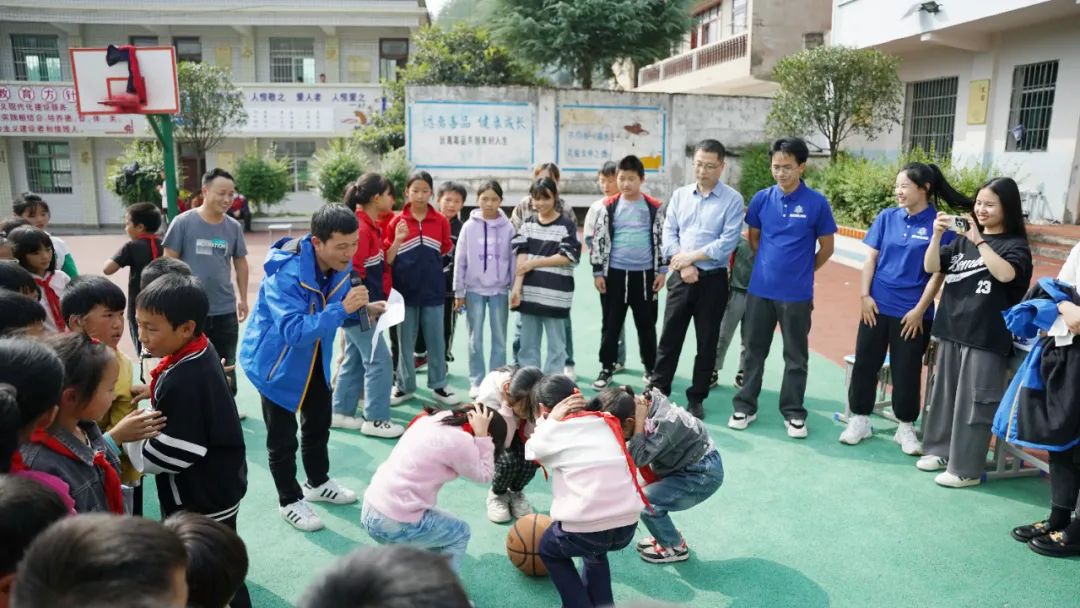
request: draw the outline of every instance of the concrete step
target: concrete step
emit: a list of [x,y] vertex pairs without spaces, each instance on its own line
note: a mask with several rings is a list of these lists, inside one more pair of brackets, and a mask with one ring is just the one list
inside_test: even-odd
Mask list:
[[1073,244],[1065,244],[1051,243],[1040,240],[1032,240],[1030,244],[1033,256],[1040,256],[1064,262],[1073,248]]

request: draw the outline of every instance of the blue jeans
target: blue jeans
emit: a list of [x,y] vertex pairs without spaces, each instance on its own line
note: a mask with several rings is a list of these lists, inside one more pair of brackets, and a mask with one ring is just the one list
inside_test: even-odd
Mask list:
[[[540,542],[539,553],[560,596],[564,608],[580,608],[605,607],[613,604],[610,569],[607,556],[608,552],[620,550],[629,545],[636,529],[636,524],[592,533],[577,533],[564,531],[560,522],[554,522],[545,532]],[[583,557],[583,571],[580,576],[573,561],[574,557]]]
[[654,511],[643,509],[641,518],[646,527],[659,544],[665,547],[674,547],[681,543],[682,537],[671,520],[669,512],[686,510],[704,501],[717,491],[722,484],[724,476],[722,461],[718,451],[714,450],[702,457],[700,461],[642,488]]
[[448,556],[451,568],[457,572],[465,555],[471,535],[469,525],[448,512],[433,508],[425,511],[419,523],[402,523],[389,518],[365,503],[361,515],[361,525],[378,544],[409,544]]
[[406,306],[404,322],[399,326],[401,355],[398,364],[398,388],[404,392],[411,393],[417,389],[416,370],[411,355],[414,351],[418,333],[422,332],[428,349],[428,361],[427,365],[428,387],[433,390],[444,388],[447,383],[447,371],[445,355],[445,340],[443,322],[444,308],[442,304],[433,306]]
[[486,296],[466,291],[465,298],[469,345],[469,374],[471,386],[479,386],[485,376],[484,355],[484,326],[485,315],[488,316],[491,333],[491,350],[488,368],[492,370],[504,366],[506,362],[506,336],[508,312],[508,294]]
[[357,404],[362,394],[365,398],[363,413],[364,418],[369,421],[385,421],[390,419],[390,396],[392,381],[392,369],[391,356],[385,341],[380,336],[375,347],[374,360],[372,362],[372,337],[375,329],[361,330],[360,326],[343,327],[344,338],[343,357],[338,372],[332,398],[333,413],[351,416],[356,416]]
[[[521,346],[518,359],[521,366],[526,366],[542,367],[544,374],[562,374],[567,361],[565,338],[565,319],[527,314],[521,314]],[[547,348],[546,361],[541,365],[540,352],[541,338],[546,334]]]
[[[575,366],[574,356],[573,339],[573,333],[571,317],[569,315],[565,320],[565,331],[566,357],[565,366]],[[521,343],[522,315],[518,314],[516,318],[515,323],[515,335],[512,345],[512,361],[515,366],[520,365],[519,354]],[[620,338],[619,349],[619,361],[624,364],[625,362],[625,348],[624,339]]]

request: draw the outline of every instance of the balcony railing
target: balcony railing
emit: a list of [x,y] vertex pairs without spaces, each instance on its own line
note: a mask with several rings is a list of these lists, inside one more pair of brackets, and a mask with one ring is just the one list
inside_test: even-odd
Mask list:
[[639,72],[638,82],[640,86],[686,74],[705,68],[717,65],[745,57],[747,53],[747,35],[746,33],[695,49],[691,51],[642,68]]

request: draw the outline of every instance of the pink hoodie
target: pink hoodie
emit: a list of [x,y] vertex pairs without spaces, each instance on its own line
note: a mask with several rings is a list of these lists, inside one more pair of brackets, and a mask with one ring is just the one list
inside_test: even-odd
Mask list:
[[473,402],[482,404],[495,411],[504,419],[508,430],[505,442],[504,449],[509,448],[520,427],[526,439],[532,435],[535,425],[531,422],[525,422],[523,426],[521,421],[517,416],[510,405],[503,399],[503,385],[510,380],[513,375],[509,372],[497,370],[488,373],[480,384],[477,398]]
[[616,438],[612,430],[602,417],[587,416],[556,421],[545,419],[540,422],[525,446],[525,458],[538,460],[552,471],[552,504],[550,513],[553,520],[561,522],[564,531],[584,533],[595,532],[636,524],[644,504],[635,485],[621,438]]
[[460,476],[482,483],[490,483],[494,474],[494,444],[490,436],[476,437],[459,427],[448,426],[439,422],[450,413],[448,411],[418,419],[400,438],[389,457],[378,467],[364,495],[365,503],[392,520],[404,523],[418,523],[426,510],[436,506],[437,495],[442,486]]

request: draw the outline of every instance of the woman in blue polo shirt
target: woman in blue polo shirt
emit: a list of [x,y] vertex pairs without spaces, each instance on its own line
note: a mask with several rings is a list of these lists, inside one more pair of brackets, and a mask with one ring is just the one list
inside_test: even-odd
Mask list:
[[[972,202],[950,186],[937,166],[932,164],[910,163],[897,174],[894,191],[898,206],[881,211],[863,241],[870,249],[862,271],[861,292],[861,315],[856,344],[856,360],[853,367],[848,397],[851,417],[840,437],[842,443],[854,445],[872,436],[869,416],[873,411],[878,375],[888,351],[893,382],[892,400],[893,410],[900,423],[893,438],[905,454],[920,455],[921,447],[913,426],[920,409],[922,358],[928,344],[934,311],[933,303],[944,277],[939,273],[931,275],[923,269],[923,259],[932,237],[937,210],[931,202],[945,201],[954,206],[970,208]],[[942,243],[946,245],[955,237],[953,232],[942,235]]]

